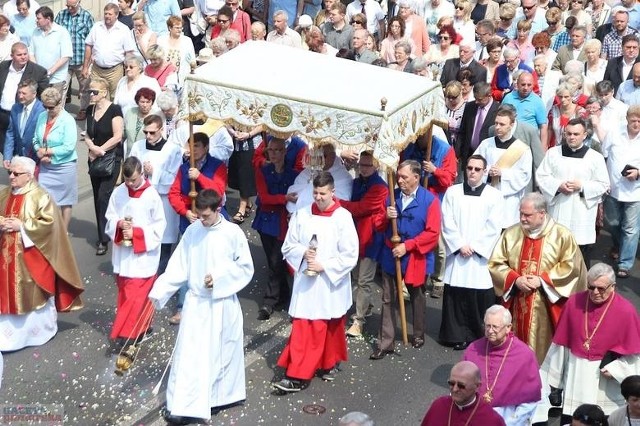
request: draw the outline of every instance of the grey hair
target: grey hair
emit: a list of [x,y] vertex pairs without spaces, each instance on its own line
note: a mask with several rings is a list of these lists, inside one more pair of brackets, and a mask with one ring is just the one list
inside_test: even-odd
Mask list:
[[168,110],[178,106],[178,99],[176,94],[172,91],[164,91],[156,97],[156,105],[162,110]]
[[49,102],[58,104],[61,102],[62,96],[59,90],[55,88],[51,87],[48,87],[42,92],[40,98],[42,102]]
[[563,70],[565,74],[573,73],[577,73],[582,74],[584,71],[584,62],[578,61],[579,60],[570,59],[565,65],[564,70]]
[[346,414],[339,420],[339,425],[349,425],[354,424],[358,426],[374,426],[373,420],[366,414],[358,411],[354,411]]
[[587,275],[587,283],[593,283],[597,279],[601,277],[605,277],[609,279],[609,282],[615,284],[616,280],[615,272],[611,266],[605,263],[599,262],[594,265],[588,270]]
[[286,11],[282,10],[278,10],[274,12],[273,16],[274,20],[277,16],[281,16],[285,19],[284,20],[288,22],[288,19],[289,17]]
[[585,37],[587,35],[588,31],[587,32],[587,27],[583,25],[577,25],[573,27],[571,31],[581,31]]
[[219,36],[213,39],[212,39],[210,43],[210,47],[215,55],[217,53],[222,54],[228,51],[228,50],[225,39]]
[[410,55],[412,50],[411,46],[408,41],[404,40],[401,40],[396,43],[394,50],[400,48],[408,55]]
[[592,38],[594,39],[587,40],[584,45],[583,49],[594,48],[599,52],[601,52],[602,44],[597,38]]
[[28,157],[20,156],[14,156],[11,160],[11,166],[19,166],[25,169],[27,173],[33,176],[35,172],[36,164],[34,160]]
[[517,48],[508,46],[503,49],[503,55],[505,58],[508,57],[520,57],[520,52]]
[[485,324],[488,316],[493,315],[501,315],[503,324],[504,326],[512,324],[512,316],[509,310],[504,307],[504,306],[496,304],[497,305],[493,305],[486,310],[484,317]]
[[398,3],[398,7],[399,7],[403,6],[408,7],[415,13],[416,11],[416,7],[414,2],[410,0],[399,0]]
[[144,70],[143,61],[141,57],[137,55],[133,54],[129,54],[125,56],[124,64],[126,65],[132,62],[133,62],[137,65],[141,72],[145,71]]
[[535,63],[537,61],[544,60],[545,64],[548,64],[548,59],[546,55],[542,54],[537,54],[533,59],[533,63]]
[[524,195],[520,203],[521,207],[525,202],[530,202],[533,204],[534,208],[538,213],[542,211],[547,212],[548,206],[546,201],[542,194],[535,192],[531,192]]
[[412,69],[414,73],[420,71],[426,70],[428,67],[428,65],[424,57],[420,56],[416,58],[415,58],[412,63]]
[[224,38],[226,42],[233,42],[234,46],[235,47],[239,45],[241,40],[241,39],[240,35],[238,31],[233,29],[228,29],[224,34]]
[[565,82],[561,83],[560,83],[557,88],[555,94],[558,95],[563,92],[569,92],[570,95],[573,95],[574,91],[574,89],[572,86]]
[[163,47],[157,44],[154,44],[149,47],[146,52],[147,56],[151,59],[164,59],[165,57],[165,51]]
[[37,92],[38,86],[37,82],[32,79],[28,78],[18,83],[18,88],[23,88],[25,87],[30,89],[33,93]]

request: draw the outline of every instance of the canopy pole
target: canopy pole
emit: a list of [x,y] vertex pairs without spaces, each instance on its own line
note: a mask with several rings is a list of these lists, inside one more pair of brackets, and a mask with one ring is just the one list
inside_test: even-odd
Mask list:
[[[190,168],[195,168],[194,147],[194,140],[193,123],[191,115],[189,115],[189,132]],[[190,179],[190,189],[189,196],[191,200],[191,210],[194,215],[195,213],[195,198],[197,197],[196,184],[195,179]]]
[[[402,333],[403,342],[406,347],[408,344],[408,339],[406,317],[403,292],[403,282],[400,257],[395,257],[396,281],[398,299]],[[389,188],[390,200],[390,207],[396,208],[395,197],[395,177],[392,169],[388,167],[387,174],[387,180]],[[398,231],[397,219],[395,218],[390,219],[392,228],[392,233],[391,242],[395,248],[401,241]]]
[[[427,145],[426,150],[425,161],[430,161],[431,159],[433,132],[433,126],[436,125],[444,129],[444,130],[448,129],[448,122],[442,120],[432,119],[427,128],[426,136],[427,138]],[[422,186],[426,189],[428,189],[428,176],[424,176]]]

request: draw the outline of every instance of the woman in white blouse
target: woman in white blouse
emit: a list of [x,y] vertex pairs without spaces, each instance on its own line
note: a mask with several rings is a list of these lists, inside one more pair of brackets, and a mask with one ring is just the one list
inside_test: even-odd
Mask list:
[[182,19],[176,16],[172,16],[167,19],[168,34],[160,35],[157,40],[157,44],[163,48],[166,53],[166,60],[176,66],[179,84],[181,87],[185,78],[196,66],[196,56],[192,40],[183,34],[183,23]]
[[144,87],[149,88],[154,91],[158,96],[162,91],[157,80],[151,77],[144,75],[143,71],[142,60],[140,57],[133,55],[128,55],[124,61],[125,69],[125,76],[119,80],[114,97],[114,103],[120,106],[122,110],[123,116],[132,108],[138,106],[134,98],[138,90]]

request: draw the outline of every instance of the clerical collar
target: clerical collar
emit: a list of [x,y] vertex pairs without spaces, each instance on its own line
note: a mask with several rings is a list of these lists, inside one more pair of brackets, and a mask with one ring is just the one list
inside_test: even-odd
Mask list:
[[475,187],[471,187],[467,182],[464,182],[463,185],[464,195],[475,196],[480,196],[482,193],[486,185],[485,183],[481,183],[481,184]]
[[584,144],[579,148],[574,150],[575,149],[570,148],[567,144],[562,144],[561,148],[563,157],[578,158],[584,158],[584,157],[589,149],[589,147]]
[[154,144],[152,144],[147,141],[146,142],[146,148],[147,150],[156,151],[161,151],[163,146],[166,142],[166,139],[162,138],[159,141]]
[[497,136],[495,136],[495,142],[496,148],[503,149],[507,149],[514,143],[516,139],[511,134],[510,137],[507,139],[503,141]]
[[477,398],[477,394],[474,394],[474,397],[470,403],[466,404],[461,406],[454,402],[455,406],[461,411],[471,406],[475,403]]

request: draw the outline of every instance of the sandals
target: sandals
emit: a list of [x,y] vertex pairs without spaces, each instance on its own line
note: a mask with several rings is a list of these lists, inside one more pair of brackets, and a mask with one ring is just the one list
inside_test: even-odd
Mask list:
[[623,278],[624,279],[629,277],[630,275],[628,270],[624,269],[619,269],[617,273],[617,277],[619,278]]
[[244,223],[246,216],[247,218],[246,213],[243,213],[239,211],[232,217],[232,221],[236,224],[240,225],[240,224]]
[[244,216],[244,218],[246,218],[250,217],[254,208],[254,205],[247,205],[245,209]]

